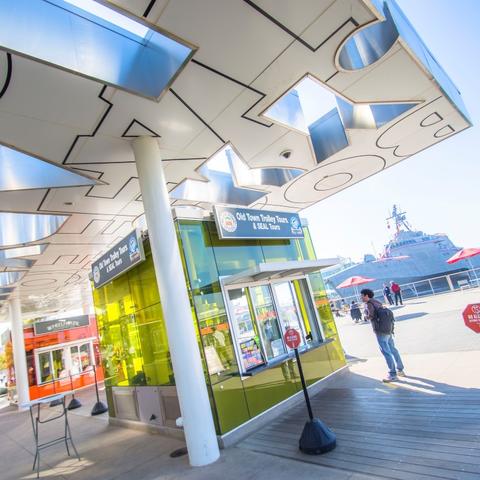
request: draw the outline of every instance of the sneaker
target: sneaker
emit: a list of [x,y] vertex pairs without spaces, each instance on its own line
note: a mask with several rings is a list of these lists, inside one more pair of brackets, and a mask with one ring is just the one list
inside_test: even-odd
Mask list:
[[383,379],[383,383],[390,383],[398,380],[398,377],[396,375],[394,376],[389,375],[389,376]]
[[405,370],[398,370],[397,372],[397,376],[402,377],[406,377],[406,375],[404,371]]

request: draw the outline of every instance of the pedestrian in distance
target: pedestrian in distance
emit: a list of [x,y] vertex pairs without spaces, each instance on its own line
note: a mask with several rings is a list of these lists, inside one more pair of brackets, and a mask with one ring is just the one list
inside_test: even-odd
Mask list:
[[401,293],[401,288],[396,282],[392,281],[389,283],[391,284],[390,286],[391,290],[394,294],[395,301],[395,305],[398,306],[398,303],[403,306],[403,301]]
[[352,319],[355,323],[359,323],[360,322],[362,318],[362,314],[359,305],[354,301],[351,302],[350,310],[350,314]]
[[383,293],[385,300],[386,303],[387,301],[389,305],[393,305],[394,303],[391,292],[390,288],[385,282],[383,285]]
[[387,377],[382,380],[386,383],[398,380],[398,376],[405,377],[403,362],[395,345],[393,337],[394,333],[394,319],[393,312],[389,309],[383,306],[381,302],[375,300],[373,291],[369,289],[363,289],[361,292],[362,299],[367,308],[368,314],[368,319],[371,323],[381,351],[386,361],[389,370]]

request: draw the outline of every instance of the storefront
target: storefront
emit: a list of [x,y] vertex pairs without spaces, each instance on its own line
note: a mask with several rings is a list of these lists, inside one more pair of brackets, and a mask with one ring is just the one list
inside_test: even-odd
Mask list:
[[62,392],[74,390],[94,384],[94,366],[97,365],[97,375],[99,379],[103,379],[103,372],[100,364],[96,322],[93,316],[84,315],[76,317],[38,321],[24,328],[25,347],[26,351],[30,398],[34,399]]
[[[307,384],[313,384],[345,366],[345,360],[319,270],[332,263],[316,259],[308,228],[303,225],[301,238],[287,239],[220,239],[216,223],[193,210],[177,210],[175,221],[192,311],[192,319],[197,331],[217,434],[223,435],[302,390],[294,354],[284,343],[283,334],[287,328],[296,328],[302,335],[300,350]],[[118,277],[93,291],[111,417],[173,427],[180,413],[175,392],[175,381],[171,364],[168,342],[148,239],[144,242],[145,260]]]

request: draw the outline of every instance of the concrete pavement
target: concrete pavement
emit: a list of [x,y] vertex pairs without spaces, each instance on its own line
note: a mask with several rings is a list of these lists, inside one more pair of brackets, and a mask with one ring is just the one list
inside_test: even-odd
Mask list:
[[[189,467],[187,457],[170,458],[169,453],[184,445],[178,440],[109,425],[106,416],[90,417],[89,413],[94,401],[91,390],[78,395],[86,406],[69,414],[73,437],[82,461],[67,457],[64,447],[58,445],[43,452],[41,478],[81,480],[92,479],[100,480],[247,479],[284,480],[299,479],[362,480],[382,478],[430,478],[426,472],[435,470],[435,465],[454,455],[459,469],[448,469],[442,478],[466,479],[479,478],[475,465],[480,454],[478,435],[480,428],[480,335],[467,330],[459,316],[465,305],[479,301],[480,290],[409,301],[405,307],[397,309],[397,342],[403,355],[408,378],[387,386],[380,381],[387,371],[369,325],[356,325],[344,317],[338,323],[345,349],[350,356],[350,372],[337,377],[326,389],[313,399],[319,416],[327,415],[333,429],[338,428],[339,445],[335,451],[312,462],[312,457],[299,455],[297,451],[297,434],[289,434],[281,440],[285,451],[265,452],[254,450],[258,443],[254,434],[251,441],[223,451],[220,460],[211,466],[193,469]],[[0,410],[0,480],[15,480],[36,478],[31,469],[33,462],[33,438],[28,414],[8,407]],[[417,440],[421,453],[412,453],[409,446],[413,433],[397,428],[396,433],[383,432],[366,417],[369,406],[378,404],[385,410],[402,408],[403,421],[395,415],[387,422],[416,424],[410,410],[413,400],[420,405],[416,410],[419,425],[424,423],[428,438]],[[455,428],[456,435],[469,440],[436,440],[430,426],[439,424],[440,436],[446,436],[454,418],[464,406],[465,420]],[[366,439],[372,443],[380,458],[370,459],[359,449]],[[302,428],[306,415],[303,405],[298,405],[294,418],[292,428]],[[363,402],[360,406],[349,402],[345,398]],[[278,435],[273,426],[271,435]],[[47,435],[56,435],[50,429]],[[441,414],[445,407],[449,413]]]

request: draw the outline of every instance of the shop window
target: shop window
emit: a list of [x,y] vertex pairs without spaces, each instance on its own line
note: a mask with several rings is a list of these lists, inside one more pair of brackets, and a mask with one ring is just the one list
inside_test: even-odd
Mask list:
[[38,355],[38,361],[41,383],[47,382],[61,378],[67,375],[65,368],[65,357],[63,348],[50,351],[43,352]]
[[260,342],[250,310],[246,287],[238,289],[233,289],[228,291],[228,295],[232,316],[231,320],[237,341],[236,345],[243,370],[247,371],[264,364],[265,360],[262,350]]
[[37,368],[37,377],[40,383],[46,383],[73,375],[77,375],[92,368],[93,362],[92,349],[92,345],[91,341],[67,345],[60,348],[56,347],[45,351],[35,352]]
[[277,314],[274,306],[270,288],[266,285],[250,287],[250,292],[255,315],[259,325],[267,359],[271,360],[286,353],[286,348],[284,344]]
[[300,347],[305,345],[305,329],[303,323],[300,318],[300,313],[293,288],[292,283],[287,281],[281,283],[273,284],[273,288],[277,301],[277,305],[280,321],[284,331],[290,328],[292,328],[300,332],[301,336],[301,340]]
[[251,285],[246,285],[242,287],[227,287],[225,293],[228,304],[235,348],[241,369],[245,374],[256,368],[288,357],[290,350],[284,343],[283,336],[287,328],[293,328],[300,332],[301,342],[299,348],[304,350],[318,344],[323,340],[310,288],[306,277],[302,279]]

